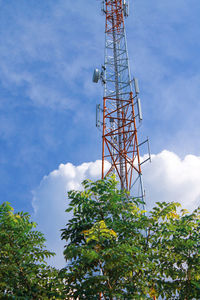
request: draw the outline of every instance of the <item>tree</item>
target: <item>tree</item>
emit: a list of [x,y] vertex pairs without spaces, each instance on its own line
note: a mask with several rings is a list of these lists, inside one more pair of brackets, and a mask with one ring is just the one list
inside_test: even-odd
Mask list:
[[147,250],[147,245],[145,233],[148,220],[143,211],[139,209],[140,201],[132,199],[126,191],[118,191],[116,180],[112,177],[104,180],[98,180],[97,182],[87,181],[83,182],[84,192],[74,191],[69,192],[68,196],[71,200],[68,211],[73,210],[74,215],[67,225],[67,228],[63,230],[62,237],[67,243],[64,253],[65,257],[68,262],[68,266],[63,272],[68,284],[66,291],[75,299],[97,299],[98,293],[103,293],[105,299],[112,299],[115,297],[125,299],[139,299],[144,298],[151,292],[153,285],[148,278],[149,275],[146,271],[148,267]]
[[166,299],[200,299],[200,282],[199,273],[200,260],[199,253],[200,213],[198,209],[189,215],[183,210],[179,213],[177,212],[179,205],[175,203],[158,203],[156,207],[146,215],[141,208],[142,204],[140,200],[131,198],[128,192],[118,190],[116,181],[114,177],[94,182],[87,180],[83,182],[84,191],[72,191],[67,195],[71,201],[66,212],[73,211],[73,217],[62,231],[62,239],[67,240],[64,253],[68,266],[62,270],[61,274],[68,284],[64,287],[67,299],[97,299],[102,295],[107,299],[151,299],[160,296]]
[[55,254],[47,250],[44,245],[45,240],[43,234],[35,230],[36,224],[30,221],[30,215],[22,212],[18,213],[14,213],[13,208],[7,203],[3,203],[0,207],[0,299],[7,299],[61,299],[59,290],[61,290],[62,282],[58,277],[58,271],[55,269],[50,267],[45,263],[45,259],[54,255]]
[[[179,203],[158,203],[151,213],[148,231],[149,245],[152,251],[149,258],[154,267],[154,278],[156,294],[161,296],[165,299],[200,299],[200,208],[198,208],[192,213],[190,214],[182,208],[178,214]],[[175,295],[179,295],[176,298]]]

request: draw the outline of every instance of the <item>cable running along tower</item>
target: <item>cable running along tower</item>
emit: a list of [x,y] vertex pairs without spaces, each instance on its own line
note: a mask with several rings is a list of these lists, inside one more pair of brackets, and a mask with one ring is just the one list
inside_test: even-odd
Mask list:
[[[136,78],[131,78],[128,55],[124,18],[128,17],[129,11],[128,2],[124,0],[102,0],[102,11],[105,15],[105,60],[101,70],[95,68],[93,76],[93,82],[97,83],[100,79],[104,87],[103,106],[97,105],[97,119],[96,123],[97,127],[102,127],[102,179],[111,172],[115,172],[121,184],[121,189],[125,189],[130,191],[132,196],[143,199],[144,195],[141,166],[144,162],[150,159],[150,154],[148,158],[141,162],[140,155],[140,147],[147,143],[149,151],[149,146],[148,139],[139,144],[138,135],[138,128],[142,120],[141,101],[140,103],[138,82]],[[106,173],[105,166],[105,161],[110,162],[110,168]]]

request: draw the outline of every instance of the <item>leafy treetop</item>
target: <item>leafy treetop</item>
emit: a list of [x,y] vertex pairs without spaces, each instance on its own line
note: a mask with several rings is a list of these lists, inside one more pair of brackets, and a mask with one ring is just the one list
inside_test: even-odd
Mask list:
[[30,221],[30,214],[21,212],[15,213],[9,203],[6,202],[0,205],[0,298],[3,299],[43,299],[59,299],[62,282],[58,277],[58,271],[46,265],[45,259],[54,255],[54,254],[46,249],[44,245],[45,239],[42,233],[35,229],[36,223]]
[[62,239],[66,240],[66,245],[64,253],[68,266],[62,270],[62,275],[69,284],[64,288],[66,294],[73,299],[97,299],[102,295],[107,299],[151,299],[160,296],[164,299],[200,299],[200,268],[199,245],[200,221],[200,210],[196,209],[191,215],[184,210],[178,212],[180,204],[176,203],[158,203],[154,209],[147,214],[140,208],[143,204],[140,200],[132,198],[128,192],[118,190],[116,181],[114,177],[103,179],[95,182],[87,180],[83,182],[84,191],[72,191],[67,195],[71,201],[67,212],[73,211],[73,216],[66,226],[62,231]]

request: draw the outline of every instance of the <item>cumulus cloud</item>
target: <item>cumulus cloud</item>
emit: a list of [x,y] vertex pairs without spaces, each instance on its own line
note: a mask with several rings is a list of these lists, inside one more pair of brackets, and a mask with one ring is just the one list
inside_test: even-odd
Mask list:
[[[52,264],[62,268],[65,264],[63,254],[64,243],[60,239],[60,229],[64,227],[70,217],[70,213],[66,214],[65,211],[68,205],[67,192],[72,189],[81,189],[81,183],[84,179],[88,178],[96,181],[101,175],[101,161],[98,160],[94,162],[84,163],[77,167],[70,163],[60,165],[59,168],[43,178],[38,188],[34,191],[33,204],[35,212],[34,218],[38,223],[39,229],[46,235],[48,248],[56,252],[56,257],[49,262]],[[158,201],[176,201],[181,203],[183,207],[193,211],[200,203],[200,186],[199,182],[200,166],[200,157],[192,155],[188,155],[183,159],[174,153],[165,150],[160,153],[152,156],[152,164],[145,164],[143,175],[146,191],[146,196],[147,208],[149,209]]]
[[64,243],[60,239],[60,229],[64,228],[64,227],[71,215],[65,213],[65,210],[68,206],[67,191],[74,189],[81,189],[81,184],[84,179],[88,179],[97,180],[101,175],[101,161],[98,160],[94,162],[84,163],[78,166],[74,166],[72,163],[60,164],[59,168],[43,178],[38,188],[33,193],[33,199],[32,203],[34,208],[35,214],[34,219],[38,223],[39,229],[44,233],[47,240],[48,248],[57,253],[56,257],[51,259],[50,263],[59,267],[63,267],[65,262],[63,256]]
[[187,209],[191,211],[200,205],[200,182],[199,178],[200,170],[200,156],[186,155],[183,160],[177,155],[175,153],[165,150],[160,153],[156,155],[152,155],[152,163],[144,167],[144,180],[146,189],[147,199],[146,197],[147,207],[151,208],[155,203],[155,202],[162,201],[170,202],[173,201],[181,203],[182,207]]

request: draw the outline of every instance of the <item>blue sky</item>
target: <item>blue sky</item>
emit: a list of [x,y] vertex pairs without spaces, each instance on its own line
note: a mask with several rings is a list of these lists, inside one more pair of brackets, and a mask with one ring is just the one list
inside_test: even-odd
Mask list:
[[[86,162],[91,162],[101,158],[101,134],[95,129],[95,107],[102,99],[102,85],[94,85],[91,80],[94,67],[98,67],[103,63],[104,47],[104,18],[100,11],[100,1],[94,0],[59,0],[55,1],[49,0],[42,1],[30,0],[0,0],[0,164],[0,187],[1,201],[9,201],[16,209],[33,213],[32,199],[46,176],[63,164],[71,163],[74,167]],[[200,21],[199,16],[200,0],[130,0],[130,15],[126,22],[129,54],[132,75],[139,79],[144,120],[140,132],[141,140],[149,135],[152,154],[159,154],[165,149],[182,159],[189,154],[200,157],[200,54]],[[48,206],[48,198],[44,203]],[[151,169],[147,173],[151,175]]]
[[[97,39],[99,27],[97,23],[96,31],[91,25],[97,16],[100,21],[97,3],[90,3],[83,5],[85,1],[79,1],[72,7],[71,1],[0,1],[0,58],[1,62],[0,75],[1,92],[0,97],[0,135],[1,151],[0,155],[1,163],[1,197],[3,201],[7,200],[12,202],[17,209],[31,210],[31,192],[39,183],[42,177],[57,167],[59,163],[69,161],[75,164],[85,161],[96,159],[100,154],[99,142],[96,137],[95,120],[95,99],[97,95],[93,86],[90,86],[94,62],[102,63],[103,54],[99,60],[99,53],[103,53],[103,44]],[[103,43],[103,31],[100,38]],[[90,9],[95,14],[90,16]]]

